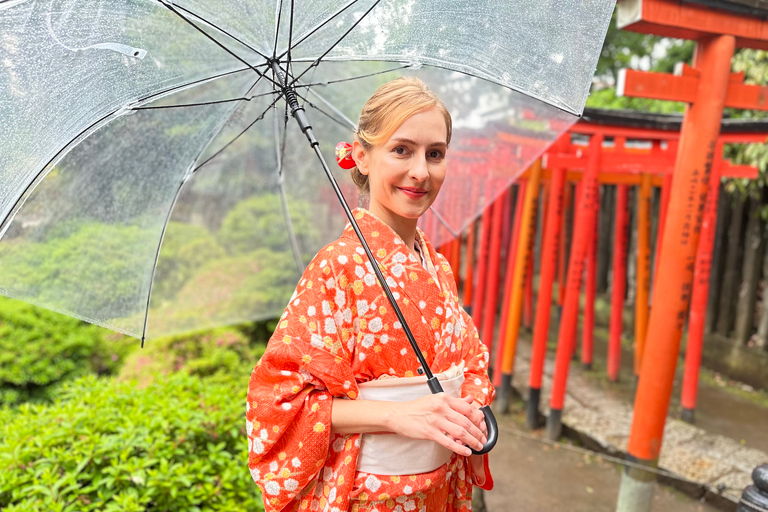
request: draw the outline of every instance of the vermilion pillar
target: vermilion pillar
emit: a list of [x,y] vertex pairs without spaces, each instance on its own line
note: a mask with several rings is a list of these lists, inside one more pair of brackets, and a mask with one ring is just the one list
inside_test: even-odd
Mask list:
[[[682,126],[680,146],[677,157],[656,283],[663,288],[655,291],[650,317],[641,371],[635,401],[635,412],[627,449],[630,456],[643,465],[657,466],[674,379],[680,341],[689,303],[701,221],[700,216],[709,183],[709,176],[716,146],[729,79],[730,63],[735,47],[735,38],[729,34],[700,40],[697,46],[695,61],[700,74],[700,79],[694,100],[687,109]],[[623,475],[617,507],[619,511],[650,511],[654,489],[655,475],[641,470],[628,468]]]
[[564,405],[569,365],[575,342],[575,328],[578,311],[580,290],[588,239],[587,232],[594,228],[595,203],[597,194],[597,180],[603,136],[597,133],[591,136],[589,146],[589,158],[586,171],[583,176],[574,229],[574,235],[569,260],[566,290],[559,332],[552,393],[550,401],[550,413],[547,420],[547,438],[558,439],[562,429],[562,410]]
[[568,220],[568,212],[571,207],[572,199],[572,188],[570,184],[566,182],[564,190],[564,197],[563,214],[561,217],[561,222],[559,243],[558,276],[558,285],[557,304],[559,308],[562,308],[564,300],[566,287],[566,264],[568,257],[568,235],[569,231]]
[[487,271],[486,297],[484,301],[484,305],[483,322],[481,330],[481,339],[488,340],[487,345],[490,350],[494,334],[494,328],[498,304],[499,285],[500,277],[500,263],[503,215],[507,198],[508,190],[505,190],[494,202],[491,227],[490,250]]
[[612,279],[611,290],[611,307],[607,363],[607,372],[610,380],[614,382],[618,380],[621,356],[621,336],[623,329],[623,309],[626,290],[626,273],[629,219],[628,208],[628,185],[617,185],[616,200],[616,208]]
[[[720,174],[716,171],[711,171],[710,179],[695,264],[688,330],[688,339],[686,349],[685,368],[681,400],[682,410],[681,417],[685,422],[694,423],[698,388],[699,371],[701,362],[711,267],[717,219],[717,209],[720,187]],[[719,157],[722,153],[722,143],[717,148],[716,153]]]
[[598,221],[600,200],[598,187],[598,196],[595,203],[596,209],[595,222],[590,235],[587,251],[587,256],[585,278],[585,298],[582,339],[581,362],[585,369],[591,369],[593,361],[594,333],[594,314],[596,293],[597,265]]
[[473,280],[474,250],[475,252],[475,222],[471,222],[467,230],[467,233],[465,251],[465,268],[464,291],[464,297],[463,302],[465,309],[470,315],[472,314],[471,307],[472,302]]
[[650,286],[650,231],[651,215],[652,177],[648,174],[644,174],[641,179],[638,198],[638,221],[636,293],[635,308],[635,342],[634,373],[639,376],[641,363],[643,355],[648,319],[648,305]]
[[[483,212],[481,219],[481,230],[478,251],[476,281],[472,307],[473,319],[477,327],[481,326],[484,312],[483,306],[485,297],[486,273],[490,240],[492,210],[495,204],[491,203]],[[485,196],[488,199],[492,193],[492,187],[490,181],[486,187]],[[489,346],[491,340],[482,340]]]
[[502,374],[501,369],[503,365],[504,348],[506,341],[506,333],[509,316],[509,306],[513,292],[513,286],[515,262],[517,251],[516,249],[519,237],[520,227],[522,223],[524,200],[527,180],[521,180],[517,187],[514,220],[511,234],[508,240],[507,259],[505,270],[505,278],[501,317],[501,321],[499,327],[498,339],[496,347],[496,355],[494,369],[500,369],[493,373],[493,383],[498,389],[501,385]]
[[510,300],[502,363],[502,380],[498,397],[500,410],[504,413],[508,412],[512,383],[512,374],[522,310],[522,304],[527,264],[529,260],[530,240],[533,235],[536,219],[536,210],[542,170],[541,161],[537,160],[532,166],[529,180],[526,187],[520,231],[517,246],[512,288],[512,295]]
[[659,259],[661,252],[663,238],[665,225],[669,203],[672,184],[672,174],[666,174],[663,176],[661,192],[658,219],[657,234],[654,265],[653,270],[654,274],[653,281],[653,290],[656,290],[656,278],[658,274],[658,269]]
[[558,238],[560,234],[565,179],[566,172],[564,168],[557,168],[552,171],[549,200],[546,216],[541,254],[541,267],[533,333],[532,353],[530,365],[529,382],[529,398],[527,404],[527,426],[532,429],[538,428],[538,413],[540,400],[543,370],[545,361],[552,300],[552,288],[558,261]]

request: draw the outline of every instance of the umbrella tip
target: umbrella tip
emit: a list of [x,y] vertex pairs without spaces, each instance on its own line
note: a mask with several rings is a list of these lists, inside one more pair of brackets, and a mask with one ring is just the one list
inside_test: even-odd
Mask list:
[[143,350],[144,346],[145,338],[146,337],[142,336],[141,341],[141,347]]

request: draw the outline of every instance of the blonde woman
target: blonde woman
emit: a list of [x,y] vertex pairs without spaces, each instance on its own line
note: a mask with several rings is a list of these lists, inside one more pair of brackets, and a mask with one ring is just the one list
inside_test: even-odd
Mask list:
[[492,487],[486,456],[470,455],[486,442],[486,424],[478,408],[491,402],[495,394],[487,375],[488,354],[470,318],[460,306],[452,270],[417,227],[417,222],[437,197],[446,174],[446,160],[453,124],[444,103],[419,80],[406,77],[382,85],[364,106],[351,150],[353,181],[371,199],[368,210],[358,209],[353,212],[433,373],[440,375],[445,393],[430,395],[419,365],[353,230],[348,225],[341,237],[321,250],[308,266],[249,382],[247,422],[250,473],[261,489],[266,510],[393,511],[470,511],[473,485]]

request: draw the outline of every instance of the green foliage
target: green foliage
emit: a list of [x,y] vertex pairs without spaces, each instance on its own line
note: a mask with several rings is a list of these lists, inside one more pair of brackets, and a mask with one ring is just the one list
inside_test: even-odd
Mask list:
[[618,29],[616,25],[616,16],[614,12],[598,62],[595,75],[599,77],[609,77],[615,86],[593,91],[587,101],[586,106],[591,108],[626,109],[665,114],[680,113],[685,109],[683,103],[638,98],[616,97],[615,87],[620,69],[643,67],[653,72],[672,73],[677,64],[683,62],[691,64],[695,42],[667,38]]
[[685,104],[680,102],[663,101],[644,98],[638,98],[622,96],[616,96],[616,89],[612,88],[607,88],[591,93],[586,102],[586,106],[592,108],[615,109],[635,110],[653,113],[668,114],[678,114],[684,112]]
[[184,371],[158,380],[143,390],[133,383],[87,377],[67,386],[60,400],[49,406],[24,405],[15,412],[2,411],[0,430],[0,508],[9,512],[170,511],[263,510],[258,491],[247,470],[247,447],[244,428],[244,407],[246,384],[241,372],[231,376],[220,375],[218,379],[202,379]]
[[239,323],[245,319],[277,317],[282,312],[299,278],[292,255],[284,252],[274,252],[269,249],[259,249],[246,254],[214,260],[203,266],[187,283],[173,303],[150,310],[150,332],[181,332],[222,325],[231,325]]
[[143,385],[162,377],[183,370],[193,376],[225,378],[240,377],[241,381],[246,381],[253,366],[263,353],[266,346],[266,338],[254,342],[241,332],[232,328],[222,328],[211,331],[174,336],[147,341],[143,349],[135,352],[128,357],[119,374],[119,379],[136,381]]
[[90,373],[110,375],[116,373],[122,361],[136,344],[135,340],[128,339],[74,318],[0,296],[0,404],[14,404],[25,401],[46,401],[55,396],[56,390],[65,382]]
[[44,242],[9,240],[4,246],[2,253],[3,284],[10,290],[21,290],[26,298],[66,312],[76,300],[80,311],[88,311],[94,318],[111,319],[117,307],[137,302],[136,268],[146,267],[145,253],[135,249],[158,243],[152,235],[138,227],[129,225],[106,227],[100,224],[88,223],[75,228],[72,232],[59,232]]
[[[262,194],[247,199],[236,205],[224,220],[218,235],[221,242],[231,255],[248,253],[260,248],[267,248],[276,252],[287,252],[286,256],[291,258],[287,224],[284,218],[280,198],[277,194]],[[299,248],[317,248],[316,233],[309,210],[303,202],[292,201],[289,208],[292,228],[297,240]],[[311,258],[315,254],[301,254],[306,258]]]
[[[725,149],[726,156],[735,163],[756,166],[758,170],[758,176],[757,180],[731,179],[726,182],[726,189],[729,193],[737,195],[743,199],[749,196],[764,202],[768,185],[768,144],[739,144],[727,145]],[[754,85],[768,85],[768,52],[763,50],[743,49],[735,54],[732,60],[732,72],[744,72],[744,83]],[[767,111],[726,109],[726,114],[732,117],[744,119],[765,119],[768,115]],[[768,205],[763,205],[759,210],[759,215],[768,222]]]
[[167,300],[173,298],[189,279],[203,266],[212,261],[226,256],[224,250],[205,227],[176,222],[171,222],[167,228],[157,266],[152,292],[153,300]]

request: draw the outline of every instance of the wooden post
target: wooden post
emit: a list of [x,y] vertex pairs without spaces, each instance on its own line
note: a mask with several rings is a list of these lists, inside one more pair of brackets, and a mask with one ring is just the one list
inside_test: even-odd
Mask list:
[[490,250],[487,273],[486,296],[484,303],[485,311],[483,315],[483,323],[481,327],[481,339],[485,340],[489,350],[491,350],[498,303],[500,272],[500,262],[503,215],[505,207],[506,198],[508,191],[505,190],[494,202],[492,216]]
[[494,366],[493,379],[494,387],[501,387],[501,370],[503,363],[504,346],[506,342],[505,332],[506,333],[509,316],[509,306],[511,298],[513,294],[513,282],[515,263],[517,245],[522,222],[524,201],[527,180],[521,180],[517,187],[514,218],[512,232],[508,239],[507,258],[505,270],[505,278],[503,299],[502,303],[501,320],[499,327],[499,333],[496,348],[496,355]]
[[628,241],[628,185],[617,185],[614,245],[613,272],[611,291],[611,311],[609,329],[609,337],[607,363],[607,372],[610,380],[616,382],[619,376],[621,353],[621,336],[623,329],[623,309],[626,290],[626,272]]
[[562,411],[564,404],[569,366],[575,340],[575,329],[578,312],[582,273],[587,249],[587,232],[594,229],[594,221],[595,209],[593,204],[597,199],[597,178],[600,162],[600,156],[603,138],[602,134],[591,135],[588,165],[582,180],[581,194],[574,230],[574,234],[568,268],[567,285],[558,337],[558,342],[550,405],[550,414],[547,420],[547,438],[558,439],[562,429]]
[[533,226],[535,226],[537,201],[540,187],[540,180],[542,172],[541,161],[537,160],[532,166],[530,178],[526,188],[520,232],[516,249],[516,254],[511,296],[506,329],[502,365],[502,380],[498,397],[500,410],[504,413],[508,412],[511,393],[513,368],[519,329],[521,321],[522,304],[526,271],[526,267],[529,260],[528,253],[531,247],[530,239],[533,235]]
[[[485,297],[486,275],[487,264],[490,241],[491,219],[493,204],[488,200],[488,206],[483,212],[481,219],[481,233],[478,254],[476,282],[472,306],[473,319],[477,327],[481,326],[484,312],[483,306]],[[493,189],[490,182],[486,185],[485,197],[488,198],[491,196]],[[484,340],[487,346],[491,340]]]
[[[720,186],[720,173],[712,170],[704,210],[704,214],[696,256],[690,310],[684,375],[681,402],[682,409],[681,418],[688,423],[693,423],[695,419],[695,410],[697,399],[699,370],[701,362],[707,301],[709,290],[709,282],[712,260],[712,253],[714,244]],[[722,143],[717,149],[717,155],[722,154]]]
[[465,248],[465,268],[464,293],[463,303],[465,309],[471,316],[472,310],[471,312],[473,280],[473,271],[475,244],[475,234],[476,224],[473,220],[468,227]]
[[600,191],[598,187],[598,198],[595,204],[597,208],[595,218],[594,232],[592,231],[587,250],[587,256],[585,278],[585,299],[583,323],[582,338],[581,361],[584,368],[590,371],[593,363],[594,339],[594,314],[596,294],[597,276],[597,251],[599,232],[599,224],[598,220],[600,201],[599,197]]
[[[729,80],[730,63],[735,47],[735,39],[732,35],[710,36],[698,42],[695,60],[700,73],[700,80],[694,100],[686,111],[676,163],[656,282],[663,286],[663,290],[656,289],[651,311],[640,377],[635,400],[635,409],[643,414],[634,414],[627,452],[639,465],[657,467],[675,374],[680,340],[688,309],[701,221],[699,216],[705,199]],[[619,512],[649,512],[653,499],[655,474],[635,468],[627,468],[622,477],[617,506]]]
[[652,178],[651,174],[643,174],[638,199],[638,207],[637,272],[637,282],[635,302],[635,349],[634,372],[635,376],[639,376],[646,334],[649,310],[648,306],[650,286],[650,241]]
[[547,346],[552,300],[552,287],[558,263],[558,238],[560,234],[565,179],[565,168],[558,168],[553,170],[550,188],[550,196],[547,210],[542,247],[540,278],[535,315],[535,319],[529,377],[529,399],[527,405],[527,426],[532,429],[538,428],[538,414],[541,391],[542,378]]

